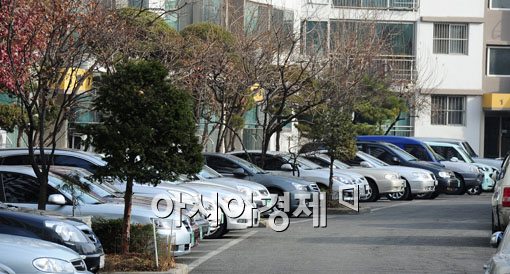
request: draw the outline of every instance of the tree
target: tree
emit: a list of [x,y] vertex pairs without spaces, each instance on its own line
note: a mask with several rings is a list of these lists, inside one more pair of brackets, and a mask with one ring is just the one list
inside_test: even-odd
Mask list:
[[122,239],[122,253],[129,252],[130,223],[133,189],[134,182],[156,185],[162,180],[173,180],[180,174],[194,174],[200,170],[203,162],[201,148],[195,135],[195,127],[190,96],[185,92],[174,88],[166,79],[168,72],[160,63],[153,61],[131,61],[116,67],[116,72],[110,75],[106,75],[100,80],[97,97],[94,102],[95,110],[104,113],[101,123],[90,128],[92,143],[95,147],[97,152],[105,155],[106,166],[98,171],[97,177],[110,176],[126,182],[124,217]]
[[354,157],[356,152],[356,128],[349,113],[337,108],[331,107],[323,107],[315,113],[307,123],[301,123],[299,127],[302,136],[312,141],[319,143],[323,147],[327,149],[330,160],[329,173],[330,171],[329,182],[328,192],[333,193],[333,181],[334,159],[349,159]]
[[[40,184],[38,209],[46,208],[48,174],[54,150],[61,137],[65,136],[67,121],[73,108],[77,106],[80,99],[92,90],[90,83],[93,74],[99,64],[98,58],[94,58],[94,54],[102,45],[112,43],[118,37],[115,32],[118,28],[118,24],[111,12],[97,1],[72,1],[64,0],[46,1],[24,0],[0,0],[0,89],[14,95],[21,106],[26,119],[24,131],[32,166]],[[44,149],[47,145],[52,149],[49,154]],[[40,156],[36,157],[34,151],[38,148]],[[104,53],[105,61],[108,54]]]

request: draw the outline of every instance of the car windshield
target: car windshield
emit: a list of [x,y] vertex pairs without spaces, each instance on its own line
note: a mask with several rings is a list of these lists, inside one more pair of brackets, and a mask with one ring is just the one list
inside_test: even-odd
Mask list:
[[205,165],[204,165],[202,169],[198,174],[198,176],[204,179],[211,179],[220,178],[223,176],[211,168]]
[[406,161],[418,161],[418,159],[412,155],[405,151],[399,147],[393,144],[386,144],[393,152]]
[[248,172],[250,172],[256,174],[265,174],[269,173],[265,171],[259,167],[254,164],[243,159],[232,155],[231,158],[233,160],[239,164],[244,165]]
[[441,155],[435,152],[428,144],[424,143],[425,148],[434,156],[435,160],[440,161],[446,161],[446,159]]
[[71,176],[52,174],[48,179],[55,188],[59,190],[68,195],[68,197],[74,197],[78,201],[85,204],[100,204],[104,202],[98,197],[94,197],[94,195],[90,188],[88,188],[87,184],[82,183],[77,181],[77,178]]
[[455,146],[456,151],[460,154],[465,162],[470,163],[474,163],[474,160],[470,157],[472,156],[469,156],[467,152],[463,150],[460,146]]
[[478,157],[478,156],[474,150],[473,149],[468,142],[462,142],[463,147],[470,157]]
[[[322,169],[323,167],[313,162],[302,157],[297,157],[297,162],[299,165],[301,167],[306,170],[318,169]],[[289,157],[289,162],[293,162],[292,161]]]
[[352,167],[340,161],[335,159],[333,163],[334,163],[334,166],[340,169],[348,169]]
[[379,167],[388,166],[390,165],[376,158],[369,154],[359,151],[357,153],[358,158],[359,157],[364,161],[368,162],[376,167]]

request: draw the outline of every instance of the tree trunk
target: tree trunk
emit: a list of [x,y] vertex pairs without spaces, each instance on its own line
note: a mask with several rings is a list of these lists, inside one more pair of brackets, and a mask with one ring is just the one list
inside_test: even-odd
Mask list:
[[132,197],[133,193],[133,178],[129,177],[127,180],[125,193],[124,198],[125,203],[123,221],[122,233],[121,250],[121,254],[127,254],[129,251],[130,236],[131,220]]
[[330,193],[332,194],[333,192],[333,177],[334,161],[334,157],[332,156],[330,156],[329,174],[329,186],[328,188]]
[[396,124],[397,122],[401,120],[401,112],[400,110],[397,116],[389,127],[386,131],[384,135],[388,135],[389,133]]
[[44,210],[46,209],[47,195],[48,175],[48,171],[43,168],[43,171],[37,176],[38,181],[40,185],[39,186],[38,206],[38,210]]
[[281,130],[278,130],[276,133],[275,139],[276,143],[275,145],[276,145],[275,149],[276,151],[280,151],[280,142]]

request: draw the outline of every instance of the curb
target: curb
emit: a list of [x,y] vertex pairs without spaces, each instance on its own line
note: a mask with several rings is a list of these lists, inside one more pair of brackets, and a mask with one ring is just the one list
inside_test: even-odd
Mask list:
[[188,274],[189,272],[189,270],[188,265],[179,263],[176,263],[175,268],[173,268],[165,272],[138,272],[106,272],[104,273],[115,274],[130,274],[137,273],[164,274]]
[[371,211],[372,210],[368,207],[359,207],[359,211],[355,211],[351,209],[344,207],[340,207],[342,208],[327,208],[327,214],[334,215],[357,215],[361,214],[370,213]]

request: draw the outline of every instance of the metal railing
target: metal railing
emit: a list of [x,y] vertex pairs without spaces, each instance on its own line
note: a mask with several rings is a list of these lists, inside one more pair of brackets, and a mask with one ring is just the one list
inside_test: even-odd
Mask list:
[[360,8],[377,9],[398,10],[418,10],[418,0],[332,0],[333,7],[337,7]]
[[381,56],[380,58],[376,58],[375,61],[377,69],[383,70],[385,74],[389,75],[393,80],[398,81],[416,81],[417,77],[416,64],[416,59],[414,56],[402,55],[404,56],[394,55],[388,56]]

